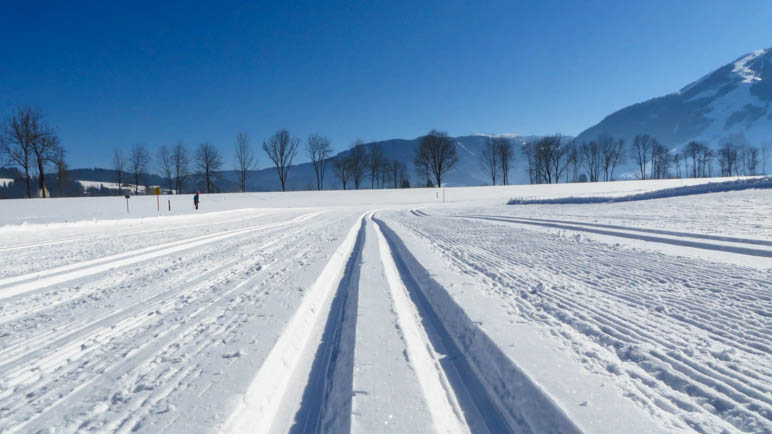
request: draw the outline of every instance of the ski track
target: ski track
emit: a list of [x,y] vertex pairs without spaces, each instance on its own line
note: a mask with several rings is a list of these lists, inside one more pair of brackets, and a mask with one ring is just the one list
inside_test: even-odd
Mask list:
[[[108,309],[105,316],[89,322],[80,321],[77,312],[50,326],[52,332],[10,342],[0,341],[5,355],[7,347],[14,359],[4,359],[0,383],[0,427],[13,427],[11,431],[29,431],[39,420],[43,428],[58,416],[72,412],[84,394],[93,394],[93,387],[105,389],[104,377],[108,376],[136,386],[122,388],[118,396],[110,396],[108,402],[97,400],[97,407],[75,417],[70,414],[67,423],[68,431],[94,427],[95,420],[105,416],[107,407],[113,413],[122,414],[114,407],[124,401],[130,402],[137,408],[126,408],[127,419],[121,422],[101,421],[98,429],[114,430],[133,429],[148,412],[162,397],[156,389],[159,384],[171,384],[165,388],[170,393],[180,389],[172,384],[180,377],[194,375],[195,365],[182,364],[178,373],[166,363],[157,362],[158,377],[151,381],[142,371],[153,360],[167,360],[166,353],[183,351],[186,359],[192,361],[222,335],[238,327],[243,318],[239,316],[221,322],[226,311],[242,298],[254,298],[256,294],[243,293],[262,280],[275,279],[277,274],[270,269],[299,260],[312,246],[296,241],[308,238],[308,234],[332,222],[323,221],[319,223],[305,224],[298,230],[287,231],[256,248],[251,239],[274,235],[276,231],[236,240],[231,238],[221,241],[209,251],[197,252],[198,260],[215,260],[218,252],[229,252],[229,258],[217,260],[216,265],[196,278],[171,279],[164,285],[158,286],[144,282],[143,289],[153,296],[146,298],[137,293],[134,304],[118,311]],[[92,293],[83,294],[80,300],[86,303],[112,302],[116,305],[123,305],[124,291],[106,291],[98,284],[88,288]],[[158,399],[135,399],[146,390]],[[199,338],[193,349],[184,343],[195,335]],[[89,309],[76,300],[73,304],[85,313]],[[44,308],[35,314],[45,317],[53,314]],[[127,279],[142,281],[141,276],[126,274]],[[3,330],[15,329],[12,322],[3,324]],[[273,258],[273,263],[263,263],[264,257]],[[124,289],[133,287],[128,283]]]
[[692,429],[707,432],[734,430],[763,432],[769,430],[772,419],[772,327],[768,308],[772,299],[772,275],[767,272],[670,257],[660,254],[620,249],[605,244],[483,223],[474,225],[452,218],[416,219],[413,215],[399,219],[428,243],[459,271],[478,277],[489,290],[511,306],[512,315],[518,320],[543,324],[549,333],[561,339],[591,371],[619,377],[616,382],[623,385],[623,392],[654,412],[660,409],[677,415]]
[[[200,223],[176,225],[168,224],[156,224],[162,228],[150,230],[133,230],[137,224],[131,225],[115,233],[75,237],[67,237],[63,239],[30,243],[12,244],[0,247],[0,258],[6,266],[0,269],[0,279],[7,278],[66,265],[76,262],[88,260],[95,250],[105,256],[148,245],[148,239],[153,244],[164,244],[188,238],[197,233],[202,235],[211,233],[217,228],[239,225],[246,221],[262,219],[271,216],[274,212],[264,212],[231,218],[219,219],[212,216],[201,216],[201,220],[208,220]],[[63,232],[84,231],[80,227],[69,228],[65,227],[58,230]],[[34,253],[36,260],[31,262],[26,259],[30,253]],[[11,238],[8,233],[0,238]],[[22,256],[17,251],[24,251]],[[13,237],[18,239],[18,233]]]
[[[35,241],[18,242],[18,235],[0,234],[0,259],[9,265],[0,271],[0,432],[170,432],[216,430],[226,432],[402,432],[426,429],[452,433],[547,432],[580,432],[564,407],[508,355],[463,308],[470,298],[459,298],[434,273],[457,273],[479,284],[468,288],[494,298],[507,322],[535,325],[548,341],[573,357],[583,370],[609,380],[620,399],[630,399],[664,430],[707,432],[772,432],[772,271],[680,257],[537,230],[546,227],[764,257],[772,257],[771,242],[738,232],[729,236],[571,220],[500,215],[433,207],[396,210],[331,210],[251,211],[229,216],[205,214],[123,234],[121,223],[91,235],[78,225],[55,227]],[[433,250],[448,270],[431,269],[420,260]],[[369,378],[372,373],[388,374],[388,378]],[[125,227],[136,229],[141,223],[126,222]]]

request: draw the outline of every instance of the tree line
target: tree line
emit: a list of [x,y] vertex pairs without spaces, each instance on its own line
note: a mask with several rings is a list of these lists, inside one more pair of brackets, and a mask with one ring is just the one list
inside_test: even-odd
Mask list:
[[[752,176],[766,173],[766,164],[770,151],[768,146],[762,147],[725,143],[716,150],[712,150],[705,144],[694,141],[690,142],[679,152],[674,152],[649,134],[636,135],[628,146],[623,139],[604,134],[592,140],[580,143],[573,139],[569,140],[558,134],[523,144],[521,150],[527,164],[526,169],[531,183],[585,182],[614,181],[614,171],[629,159],[635,168],[635,174],[638,179],[659,179],[689,177],[734,176]],[[488,158],[483,154],[486,165],[491,168]],[[712,171],[717,163],[719,172]]]
[[[586,182],[612,181],[618,168],[629,160],[634,165],[638,179],[658,179],[676,177],[713,177],[715,165],[722,176],[753,175],[766,172],[769,148],[725,143],[715,150],[699,142],[690,142],[679,152],[673,152],[649,134],[636,135],[628,146],[623,139],[604,134],[582,144],[559,133],[521,144],[520,150],[530,183]],[[282,191],[286,191],[294,159],[302,146],[312,166],[317,190],[323,190],[329,170],[342,189],[377,188],[406,188],[411,186],[407,165],[403,161],[387,158],[379,143],[357,140],[345,151],[333,157],[330,139],[314,133],[304,141],[282,128],[256,147],[247,133],[238,132],[233,145],[234,168],[238,176],[240,192],[247,191],[249,173],[257,168],[257,150],[262,150],[274,168]],[[131,190],[137,195],[150,171],[161,175],[163,188],[169,192],[204,191],[208,193],[217,192],[225,162],[220,149],[208,141],[191,148],[179,141],[173,146],[162,145],[153,152],[144,144],[134,144],[127,150],[118,147],[113,150],[111,163],[119,193]],[[24,183],[25,195],[33,198],[33,187],[40,197],[50,197],[52,184],[45,182],[49,173],[55,173],[57,182],[53,186],[56,195],[78,195],[76,184],[68,175],[65,150],[56,132],[46,121],[41,109],[30,106],[20,106],[13,110],[0,127],[0,161],[19,169]],[[413,168],[423,187],[442,186],[447,173],[457,165],[459,158],[455,140],[442,131],[432,130],[419,139],[413,152]],[[481,165],[493,185],[509,183],[510,172],[516,156],[513,142],[506,137],[491,135],[486,137],[479,155]]]

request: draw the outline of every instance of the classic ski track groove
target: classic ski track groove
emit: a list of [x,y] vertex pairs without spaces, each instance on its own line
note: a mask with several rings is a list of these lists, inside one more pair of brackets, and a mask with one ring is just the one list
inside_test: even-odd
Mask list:
[[772,250],[762,249],[740,245],[734,245],[741,243],[729,244],[719,244],[688,240],[686,235],[680,235],[669,238],[662,236],[657,236],[634,233],[636,229],[625,229],[627,232],[604,229],[596,229],[591,227],[568,224],[536,221],[531,219],[523,219],[516,217],[490,216],[458,216],[461,218],[487,220],[560,229],[592,233],[623,238],[633,239],[662,244],[667,244],[709,250],[713,250],[744,255],[772,258]]
[[[178,311],[178,315],[186,319],[147,339],[141,339],[145,343],[132,349],[117,363],[109,363],[110,353],[104,353],[108,358],[101,366],[90,364],[90,372],[99,369],[105,369],[101,375],[119,372],[123,370],[143,370],[144,363],[136,363],[137,356],[145,359],[159,355],[153,350],[163,344],[169,348],[173,341],[181,339],[190,331],[201,325],[200,318],[210,315],[213,307],[227,299],[232,295],[250,287],[253,282],[266,279],[266,271],[279,263],[291,263],[296,257],[309,249],[306,245],[300,253],[286,257],[274,263],[262,264],[260,271],[233,287],[217,295],[210,301],[192,301],[182,300],[174,290],[166,294],[167,303],[184,303],[176,309],[169,304],[168,309]],[[46,407],[45,411],[25,421],[23,425],[14,427],[15,431],[35,422],[40,416],[54,410],[66,402],[76,399],[78,394],[86,393],[87,385],[95,381],[100,375],[93,375],[82,380],[76,388]],[[215,277],[203,277],[197,286],[186,290],[200,292],[217,279],[225,279],[230,275],[238,274],[239,270],[229,267],[232,263],[228,262],[212,271]],[[109,329],[114,335],[124,337],[127,331],[142,326],[146,321],[131,323],[131,317],[142,317],[142,315],[123,311],[127,322],[125,328],[117,327],[120,323],[114,325]],[[262,247],[272,246],[271,251],[277,252],[287,247],[279,241],[291,238],[314,229],[318,225],[312,225],[290,233],[274,241],[268,243]],[[129,412],[130,419],[135,419],[147,413],[148,406],[143,401],[138,408],[145,408],[144,412]],[[35,397],[36,401],[58,393],[56,387],[51,387],[49,391]],[[205,334],[201,337],[207,342],[217,338],[218,334]],[[154,332],[152,325],[139,331],[140,335]],[[253,266],[254,262],[246,262],[238,269],[243,270]],[[127,430],[126,420],[113,428]],[[181,372],[173,376],[190,375],[192,368]],[[48,384],[36,384],[38,390],[47,390]],[[239,318],[234,318],[227,323],[232,327],[238,323]],[[199,351],[206,348],[205,343],[199,346]],[[77,342],[88,341],[88,338],[80,338]],[[194,353],[187,356],[195,361]],[[52,379],[51,386],[55,385],[57,379]],[[173,332],[180,327],[181,332]],[[9,410],[6,405],[3,410]],[[161,373],[160,375],[172,375]],[[84,375],[81,371],[80,376]]]
[[319,214],[319,211],[302,215],[288,221],[264,224],[243,228],[228,230],[199,236],[104,257],[59,267],[52,269],[0,280],[0,299],[13,297],[53,285],[99,273],[110,269],[129,265],[167,255],[224,239],[233,237],[255,231],[285,226],[305,221]]
[[[683,403],[683,395],[696,396],[719,409],[724,399],[737,404],[726,414],[716,414],[726,430],[735,430],[732,420],[737,418],[759,429],[772,421],[772,371],[747,366],[742,370],[737,370],[718,359],[705,359],[705,355],[690,355],[681,350],[709,338],[748,356],[767,361],[759,364],[770,366],[772,351],[768,319],[752,308],[759,302],[772,299],[772,290],[767,280],[755,276],[761,272],[749,272],[740,278],[730,266],[696,267],[679,259],[652,253],[656,261],[641,263],[642,255],[622,250],[614,250],[601,243],[582,243],[581,253],[568,243],[559,244],[547,234],[531,233],[512,235],[523,240],[527,236],[540,238],[527,244],[528,252],[521,252],[522,246],[516,242],[504,248],[484,237],[498,237],[495,227],[468,228],[462,233],[452,228],[437,230],[416,227],[417,219],[404,221],[413,232],[431,245],[459,271],[481,277],[493,291],[503,294],[516,312],[530,321],[548,324],[558,337],[567,332],[583,334],[625,355],[626,349],[648,344],[665,351],[636,352],[638,370],[629,370],[644,396],[667,400],[674,408],[685,405],[693,411],[699,410]],[[693,288],[709,290],[722,300],[708,305],[704,298],[695,299],[679,294]],[[576,265],[590,266],[589,270],[563,269],[552,260],[555,255],[574,258]],[[620,291],[619,288],[634,288],[641,284],[649,284],[654,288],[675,286],[676,291]],[[746,315],[742,318],[722,308],[730,302]],[[537,289],[534,295],[526,295],[529,288],[542,288],[545,281],[556,290]],[[672,328],[669,342],[660,331],[663,323]],[[644,308],[647,314],[636,316],[636,321],[629,321],[630,314]],[[733,291],[716,291],[723,287],[734,287]],[[736,287],[737,279],[745,283],[744,287]],[[581,257],[592,258],[592,266]],[[687,411],[683,417],[692,425]],[[668,306],[667,310],[657,310],[662,305]],[[562,288],[577,288],[569,292]]]

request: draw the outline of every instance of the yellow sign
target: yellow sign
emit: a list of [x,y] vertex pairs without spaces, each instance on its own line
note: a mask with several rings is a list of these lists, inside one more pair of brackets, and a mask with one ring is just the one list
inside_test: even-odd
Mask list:
[[161,193],[161,188],[158,186],[157,185],[154,189],[155,195],[160,195]]

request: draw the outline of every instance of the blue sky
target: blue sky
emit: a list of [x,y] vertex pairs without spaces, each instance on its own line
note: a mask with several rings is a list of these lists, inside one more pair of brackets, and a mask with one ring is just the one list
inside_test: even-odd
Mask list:
[[[357,139],[414,138],[435,127],[456,135],[476,133],[577,134],[623,106],[669,93],[749,51],[772,46],[772,2],[736,0],[622,1],[448,1],[278,2],[4,2],[0,9],[0,111],[4,116],[18,103],[42,106],[69,151],[71,167],[107,166],[112,149],[143,141],[152,147],[183,141],[191,146],[207,140],[217,145],[229,161],[237,132],[247,131],[256,145],[281,127],[301,137],[317,132],[330,137],[338,151]],[[265,168],[268,159],[261,155],[260,165]]]

